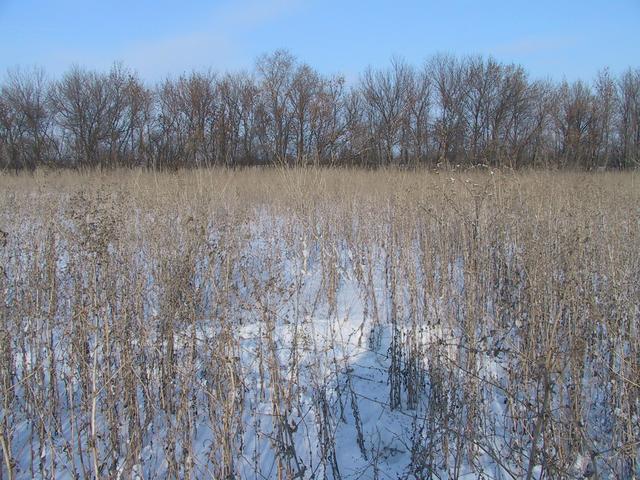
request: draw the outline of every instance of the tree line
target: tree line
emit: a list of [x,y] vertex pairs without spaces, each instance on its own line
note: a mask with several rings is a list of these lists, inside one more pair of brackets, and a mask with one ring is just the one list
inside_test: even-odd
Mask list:
[[8,71],[0,87],[0,167],[6,170],[34,169],[38,167],[90,167],[141,166],[151,168],[173,168],[224,165],[229,167],[267,164],[308,165],[419,166],[483,164],[502,167],[621,168],[637,167],[640,161],[640,69],[630,69],[616,77],[604,68],[593,81],[556,82],[532,79],[521,65],[502,63],[490,57],[435,55],[418,68],[396,58],[385,68],[368,68],[352,86],[340,75],[324,75],[284,50],[260,56],[251,72],[218,73],[196,71],[148,85],[133,71],[117,63],[106,73],[74,66],[59,79],[50,80],[42,69]]

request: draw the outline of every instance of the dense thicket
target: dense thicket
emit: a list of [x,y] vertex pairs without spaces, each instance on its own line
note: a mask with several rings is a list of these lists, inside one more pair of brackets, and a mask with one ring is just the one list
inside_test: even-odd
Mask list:
[[513,480],[638,480],[640,475],[640,194],[634,174],[620,173],[461,171],[440,175],[426,171],[315,168],[211,169],[170,172],[65,172],[0,175],[0,229],[0,278],[0,480],[43,479],[395,480],[442,479]]
[[419,69],[395,58],[387,68],[366,70],[354,86],[347,86],[343,77],[322,75],[284,50],[259,57],[253,72],[228,73],[196,72],[167,79],[154,86],[146,85],[138,75],[117,63],[107,74],[75,67],[53,82],[40,70],[15,70],[8,73],[0,89],[0,165],[5,169],[32,169],[39,165],[74,167],[81,166],[140,166],[168,168],[217,165],[233,166],[277,163],[281,164],[384,165],[486,164],[511,167],[534,166],[578,167],[588,169],[603,167],[627,168],[637,166],[640,159],[640,69],[630,69],[617,78],[604,69],[593,82],[555,83],[531,79],[523,67],[478,57],[434,56]]

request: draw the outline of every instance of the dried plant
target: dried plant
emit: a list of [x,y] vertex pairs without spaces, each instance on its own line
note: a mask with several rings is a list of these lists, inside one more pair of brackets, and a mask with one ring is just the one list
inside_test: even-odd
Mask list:
[[640,431],[640,193],[634,173],[554,173],[475,170],[452,172],[329,169],[211,170],[165,173],[149,171],[50,172],[0,177],[0,478],[388,478],[457,478],[467,474],[480,478],[632,478],[639,475]]

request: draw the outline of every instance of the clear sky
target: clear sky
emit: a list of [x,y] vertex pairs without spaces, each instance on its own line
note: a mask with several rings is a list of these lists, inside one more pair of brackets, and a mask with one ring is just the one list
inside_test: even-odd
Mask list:
[[393,55],[398,55],[417,65],[436,52],[491,55],[500,60],[523,64],[535,78],[591,79],[600,68],[608,65],[614,74],[631,66],[640,68],[640,0],[545,0],[439,1],[239,0],[235,1],[101,0],[0,0],[0,72],[15,66],[42,66],[55,77],[73,64],[106,70],[114,61],[122,61],[150,82],[194,69],[234,70],[251,67],[259,54],[284,47],[324,73],[342,73],[352,80],[368,65],[385,66]]

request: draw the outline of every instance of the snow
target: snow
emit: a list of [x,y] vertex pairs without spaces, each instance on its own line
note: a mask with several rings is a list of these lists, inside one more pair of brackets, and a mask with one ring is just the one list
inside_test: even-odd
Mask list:
[[[182,420],[168,412],[156,412],[142,437],[142,447],[131,478],[162,478],[169,475],[170,439],[175,439],[173,456],[192,463],[194,478],[214,478],[221,473],[214,467],[227,447],[233,458],[233,474],[239,478],[276,478],[279,462],[300,478],[354,479],[441,478],[508,478],[520,476],[527,457],[507,459],[513,439],[506,429],[507,400],[501,388],[507,373],[503,354],[479,356],[475,374],[484,382],[485,410],[473,413],[485,417],[485,436],[457,466],[445,457],[439,437],[426,438],[428,425],[432,401],[442,395],[453,410],[460,392],[439,392],[437,382],[438,365],[429,365],[419,355],[416,366],[426,384],[413,386],[419,391],[417,403],[410,405],[406,385],[402,385],[399,405],[392,407],[390,396],[390,372],[394,335],[413,336],[420,348],[439,349],[443,362],[454,361],[461,332],[459,326],[440,319],[456,317],[461,307],[455,297],[436,295],[411,305],[404,279],[394,279],[401,285],[397,293],[391,290],[385,262],[394,262],[394,255],[381,245],[370,245],[368,257],[344,240],[330,246],[303,229],[292,244],[285,244],[280,234],[287,226],[287,219],[259,211],[247,225],[247,241],[241,252],[246,277],[235,271],[229,314],[233,321],[222,324],[216,305],[205,305],[195,331],[198,345],[215,350],[218,337],[228,328],[237,343],[237,350],[219,355],[237,355],[243,398],[225,398],[215,412],[207,412],[207,393],[219,384],[233,381],[234,375],[197,357],[194,370],[188,370],[188,348],[193,334],[188,324],[175,332],[176,374],[182,383],[193,371],[198,373],[191,381],[197,407],[190,432],[181,431]],[[73,428],[89,428],[91,418],[72,419],[73,402],[78,400],[81,387],[68,364],[65,371],[59,371],[57,388],[69,393],[60,408],[57,428],[51,430],[48,443],[40,445],[33,424],[21,412],[12,414],[12,448],[18,479],[31,476],[31,464],[41,462],[50,477],[71,479],[89,463],[87,444],[83,446],[85,458],[79,456]],[[153,273],[151,253],[142,251],[133,260],[134,267],[145,274],[143,283],[147,291],[144,322],[160,322],[162,292]],[[437,272],[425,272],[416,266],[415,276],[419,281],[433,274],[436,284],[450,282],[448,291],[462,297],[465,287],[464,259],[459,257],[444,269],[436,259]],[[219,266],[215,257],[201,254],[195,271],[194,288],[208,299],[218,287],[206,277]],[[28,352],[15,363],[18,370],[30,371],[48,352]],[[62,277],[66,276],[71,254],[62,243],[56,269]],[[588,456],[575,459],[574,475],[586,475],[593,467]],[[69,348],[64,329],[54,332],[57,353]],[[97,430],[107,435],[107,412],[98,407]],[[147,414],[146,392],[137,392],[141,418]],[[33,317],[24,322],[25,334],[43,326]],[[107,459],[109,444],[105,437],[99,443],[99,457]],[[212,251],[222,239],[213,227],[209,240]],[[500,348],[502,340],[487,333],[485,342]],[[125,474],[122,461],[112,467],[116,479]],[[232,420],[227,413],[237,411],[236,402],[241,402],[241,419]],[[465,423],[468,412],[458,412],[452,422]],[[127,446],[128,426],[124,421],[119,433]],[[416,458],[434,456],[419,469]],[[229,431],[218,431],[222,422],[230,421]],[[14,393],[19,397],[28,393],[19,385]],[[455,456],[457,445],[448,445],[450,458]],[[230,434],[229,445],[220,445],[221,438]],[[540,465],[533,469],[535,479],[541,475]],[[146,365],[151,376],[157,375],[153,365]],[[336,270],[337,278],[327,278],[327,272]],[[282,288],[269,288],[274,279]],[[88,346],[97,356],[97,343]],[[412,359],[402,358],[402,369]],[[190,443],[189,455],[182,451]],[[451,415],[446,410],[434,414]],[[236,395],[231,388],[225,395]]]

